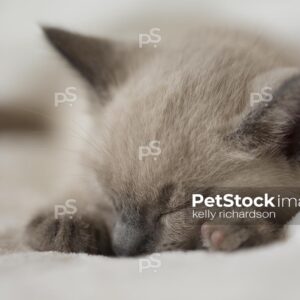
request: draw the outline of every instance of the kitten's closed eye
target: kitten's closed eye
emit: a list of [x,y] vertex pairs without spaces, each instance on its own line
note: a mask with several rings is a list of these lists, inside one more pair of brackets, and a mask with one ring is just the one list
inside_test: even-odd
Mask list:
[[184,204],[176,206],[178,207],[166,208],[166,210],[162,211],[159,216],[162,217],[166,215],[172,214],[183,210],[188,209],[191,207],[191,202],[189,202],[191,201],[187,202]]
[[187,209],[191,209],[192,205],[192,195],[195,194],[200,194],[206,197],[212,194],[214,189],[213,187],[209,187],[205,188],[203,187],[201,188],[196,188],[188,189],[188,192],[181,191],[173,195],[175,197],[170,197],[169,202],[166,209],[162,212],[162,215],[174,213],[178,211],[184,210]]

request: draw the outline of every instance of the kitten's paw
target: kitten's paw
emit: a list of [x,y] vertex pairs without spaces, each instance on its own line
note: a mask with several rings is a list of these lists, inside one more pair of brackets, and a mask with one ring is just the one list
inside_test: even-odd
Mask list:
[[27,239],[28,243],[34,250],[43,251],[47,251],[72,252],[76,253],[83,252],[91,254],[103,254],[110,255],[110,247],[107,234],[104,230],[95,226],[90,218],[86,216],[75,216],[71,219],[67,217],[56,219],[53,214],[41,214],[35,217],[30,223],[27,228]]
[[232,251],[242,247],[249,247],[268,243],[275,240],[282,236],[283,232],[281,227],[276,226],[273,224],[267,222],[263,222],[259,224],[226,224],[220,225],[215,222],[207,222],[202,225],[201,230],[202,243],[204,247],[213,250],[228,251]]
[[201,233],[203,246],[208,249],[215,250],[232,251],[240,247],[249,237],[250,233],[248,229],[238,225],[216,225],[208,222],[203,224],[201,228]]

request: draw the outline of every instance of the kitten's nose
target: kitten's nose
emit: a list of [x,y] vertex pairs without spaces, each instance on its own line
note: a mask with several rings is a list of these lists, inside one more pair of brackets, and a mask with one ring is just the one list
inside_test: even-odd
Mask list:
[[114,253],[118,256],[134,256],[145,253],[145,247],[147,239],[145,232],[142,227],[137,224],[128,224],[121,221],[118,221],[116,224],[113,232],[112,243]]

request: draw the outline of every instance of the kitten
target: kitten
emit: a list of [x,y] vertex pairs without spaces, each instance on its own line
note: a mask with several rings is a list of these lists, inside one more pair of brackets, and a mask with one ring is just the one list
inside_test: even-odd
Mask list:
[[[55,219],[52,211],[39,214],[28,226],[28,241],[32,248],[41,251],[54,250],[66,252],[84,252],[95,254],[130,256],[166,250],[189,250],[202,248],[229,251],[270,242],[280,237],[283,231],[283,226],[295,213],[279,212],[283,221],[278,224],[266,219],[255,224],[249,218],[241,221],[199,220],[192,218],[191,194],[200,192],[214,194],[222,187],[296,187],[300,178],[297,156],[299,148],[298,133],[300,106],[300,72],[296,61],[260,39],[243,33],[207,28],[181,33],[171,37],[165,36],[157,47],[139,47],[138,43],[116,41],[85,36],[50,27],[44,29],[46,37],[50,42],[82,76],[95,91],[98,98],[90,103],[94,125],[89,134],[97,146],[82,150],[82,160],[90,166],[81,172],[85,175],[95,175],[95,189],[83,189],[83,182],[75,182],[63,199],[95,200],[98,207],[89,212],[80,211],[71,219],[67,216]],[[250,103],[251,93],[258,93],[266,86],[272,88],[273,99],[269,103]],[[139,155],[142,148],[156,146],[160,155]]]

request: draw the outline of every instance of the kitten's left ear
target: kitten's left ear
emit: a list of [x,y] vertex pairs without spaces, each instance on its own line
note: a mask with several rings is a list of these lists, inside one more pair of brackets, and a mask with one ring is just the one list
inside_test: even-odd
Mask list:
[[252,81],[249,88],[248,98],[246,100],[246,107],[234,131],[229,136],[229,141],[235,145],[238,149],[251,153],[257,156],[266,155],[283,155],[289,159],[293,158],[300,159],[300,70],[292,68],[281,68],[270,71],[259,76]]
[[110,88],[123,82],[127,76],[133,56],[134,46],[119,42],[115,42],[107,39],[91,37],[66,31],[61,29],[48,27],[42,27],[47,38],[50,42],[87,81],[95,88],[100,95],[105,95],[109,92]]

